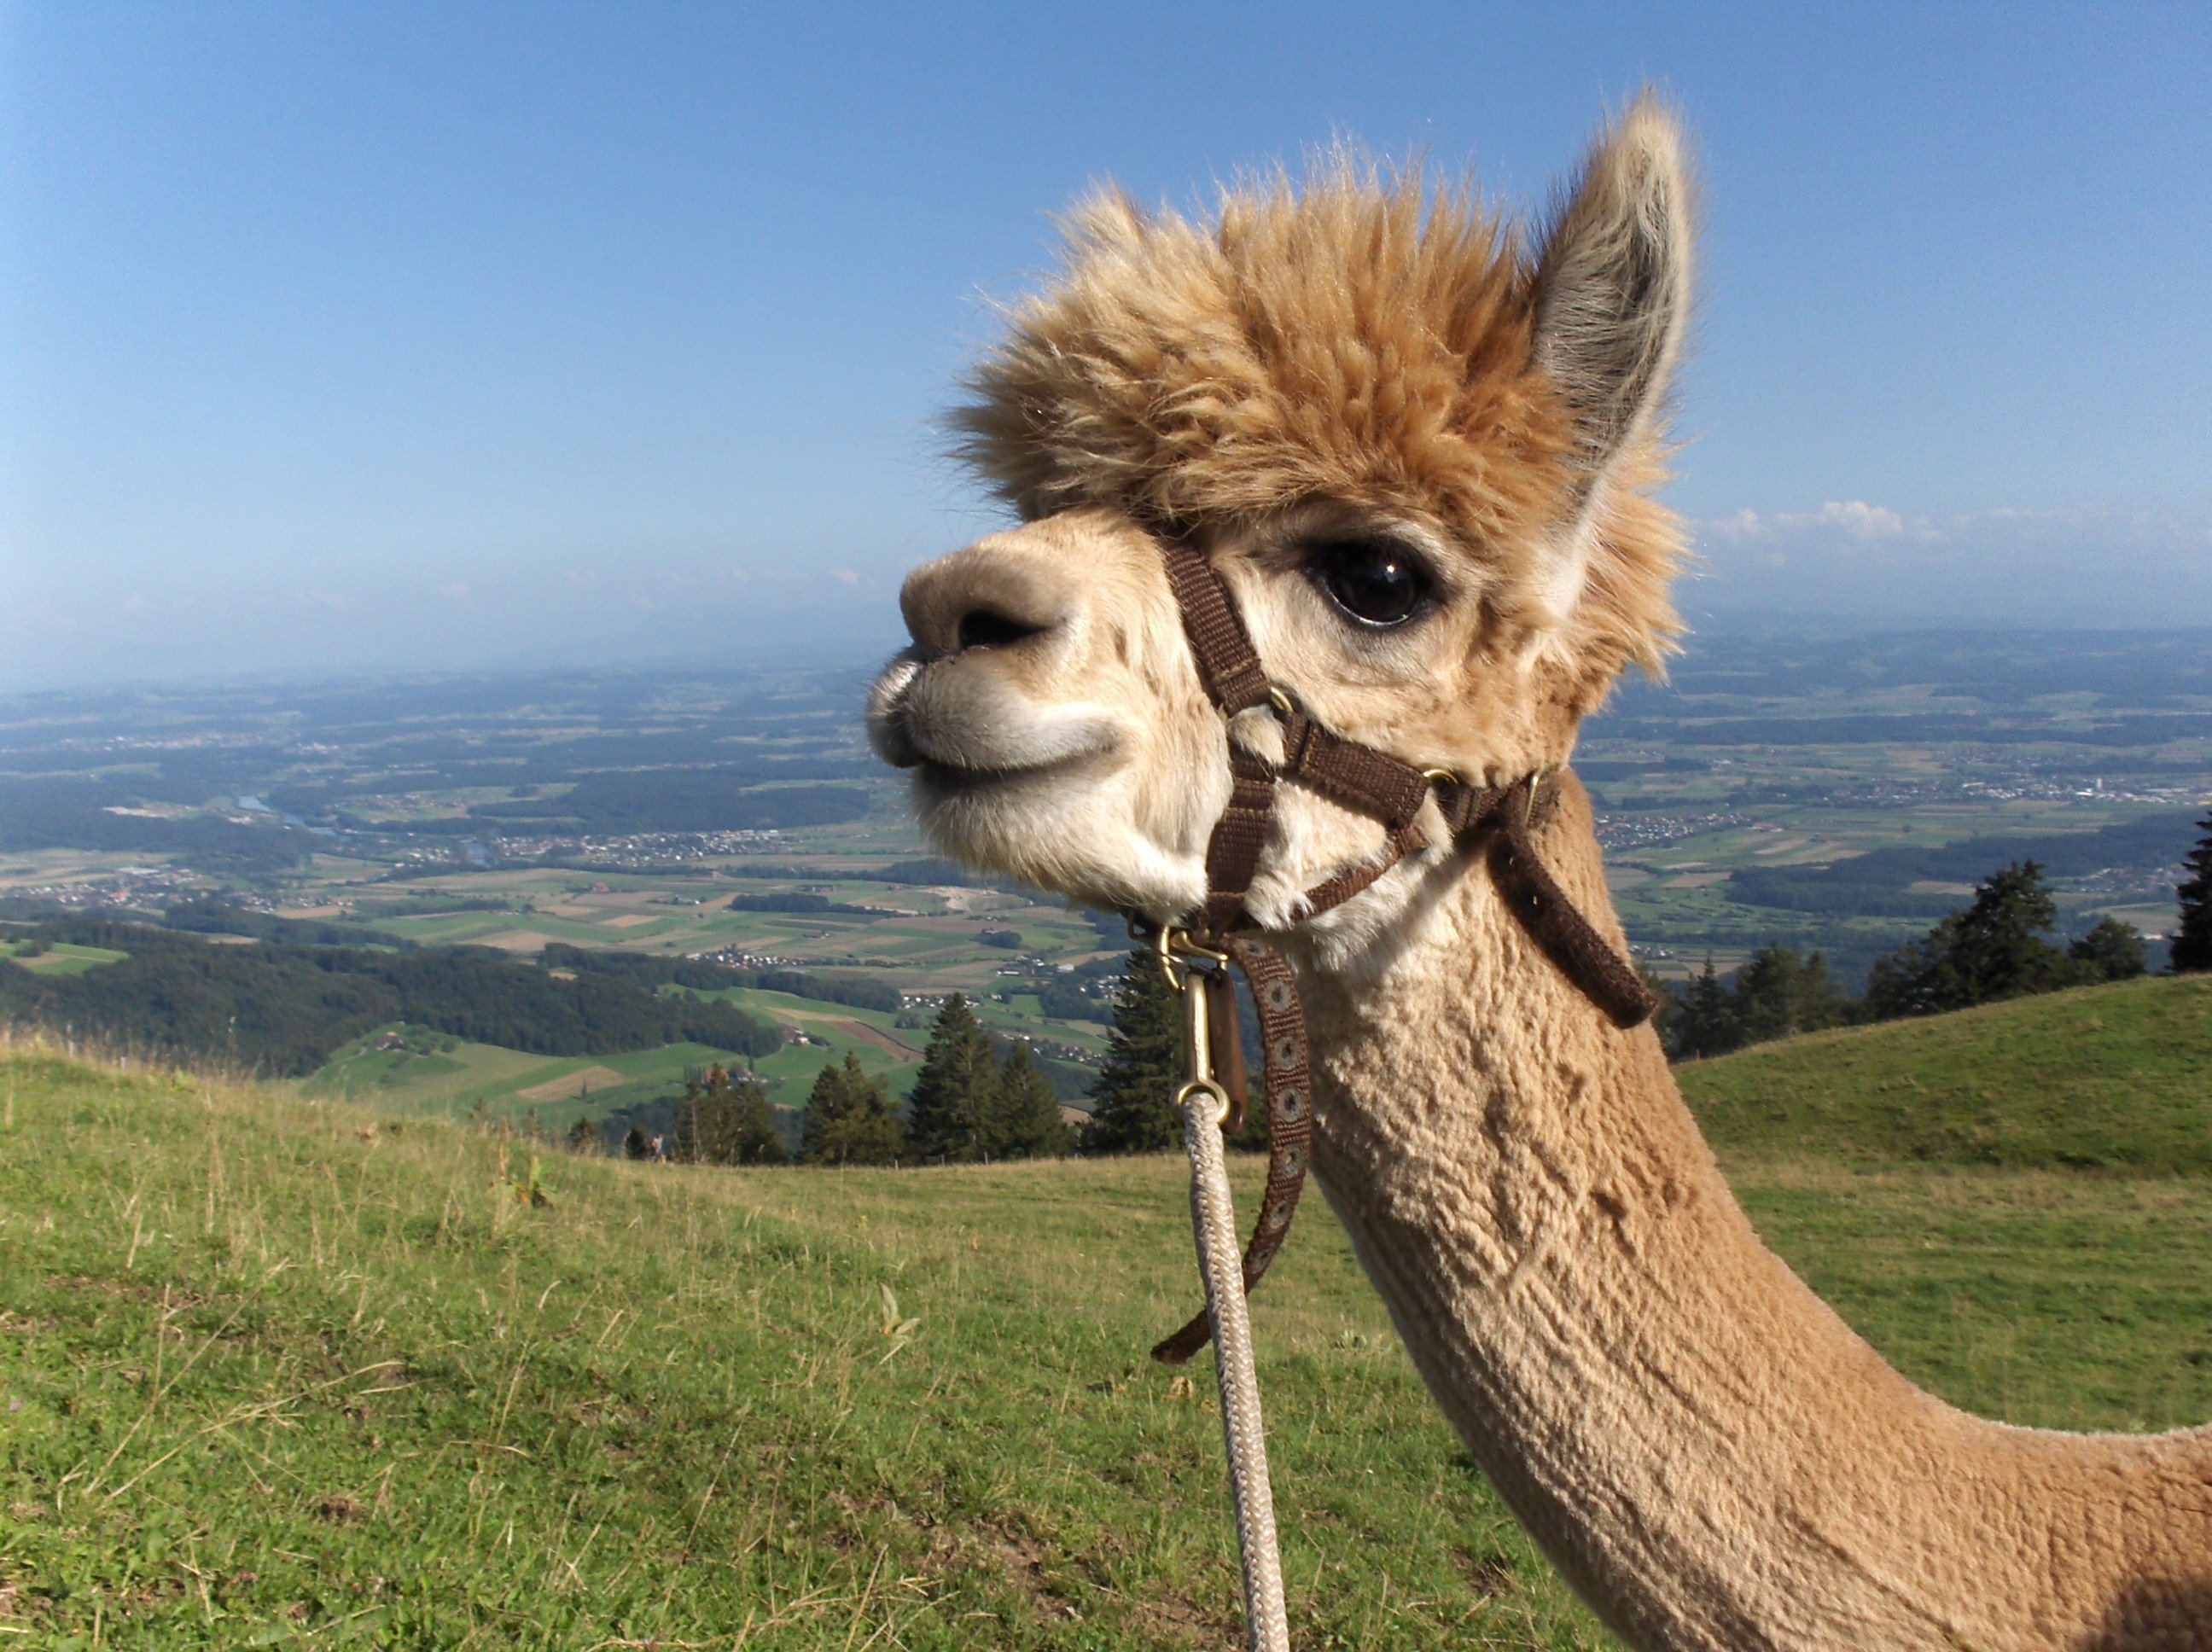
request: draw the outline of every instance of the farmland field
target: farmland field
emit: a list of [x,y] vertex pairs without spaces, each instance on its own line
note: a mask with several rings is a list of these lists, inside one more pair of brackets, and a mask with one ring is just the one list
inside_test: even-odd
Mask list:
[[[447,1037],[402,1025],[380,1029],[348,1047],[321,1071],[296,1087],[305,1095],[363,1105],[396,1114],[502,1120],[553,1133],[565,1129],[574,1120],[652,1099],[714,1062],[741,1066],[744,1058],[700,1044],[681,1043],[637,1053],[553,1059]],[[392,1038],[404,1041],[398,1050],[378,1048]]]
[[[1030,1042],[1066,1100],[1079,1100],[1101,1057],[1114,971],[1127,944],[1119,922],[931,859],[907,812],[902,783],[869,756],[857,722],[865,665],[807,672],[654,672],[21,697],[0,703],[0,952],[28,921],[64,912],[148,922],[195,898],[316,925],[324,944],[484,947],[527,962],[552,946],[855,977],[901,997],[904,1014],[887,1017],[824,999],[743,1005],[802,1035],[757,1065],[778,1106],[798,1105],[822,1066],[850,1052],[903,1095],[933,1006],[953,990],[969,996],[994,1036]],[[1676,978],[1712,959],[1723,972],[1768,942],[1821,950],[1847,984],[2008,860],[2033,856],[2049,867],[2067,934],[2112,915],[2154,935],[2172,920],[2174,867],[2212,791],[2212,633],[1738,635],[1693,638],[1668,685],[1632,682],[1583,734],[1576,766],[1595,795],[1613,892],[1640,961]],[[669,1096],[700,1050],[602,1064],[628,1082],[573,1079],[582,1069],[483,1048],[371,1062],[349,1046],[307,1086],[398,1108],[566,1123]],[[56,975],[97,969],[110,955],[67,945],[27,964]]]

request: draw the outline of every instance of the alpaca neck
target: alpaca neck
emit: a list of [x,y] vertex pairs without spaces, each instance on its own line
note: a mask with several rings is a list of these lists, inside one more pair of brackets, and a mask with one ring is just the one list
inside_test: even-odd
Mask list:
[[[1477,863],[1434,869],[1394,934],[1332,956],[1318,949],[1301,959],[1318,1072],[1315,1170],[1433,1394],[1496,1487],[1576,1588],[1638,1648],[2168,1647],[2212,1645],[2212,1439],[2204,1432],[2142,1441],[2010,1430],[1966,1418],[1907,1384],[1763,1247],[1730,1194],[1680,1098],[1651,1029],[1619,1033],[1559,978],[1507,916]],[[1574,793],[1540,845],[1553,873],[1601,928],[1617,937],[1584,799]]]

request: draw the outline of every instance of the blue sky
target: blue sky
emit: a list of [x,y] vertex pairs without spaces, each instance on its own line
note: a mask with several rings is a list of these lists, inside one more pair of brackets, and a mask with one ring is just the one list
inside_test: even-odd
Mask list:
[[893,641],[898,574],[996,519],[939,449],[932,422],[992,325],[988,306],[1050,262],[1050,212],[1109,174],[1145,197],[1202,204],[1214,179],[1345,134],[1477,174],[1505,203],[1531,206],[1574,161],[1601,114],[1648,82],[1675,99],[1693,127],[1708,197],[1702,319],[1683,394],[1678,507],[1695,520],[1708,567],[1685,598],[1706,623],[1768,610],[1838,618],[2212,623],[2212,9],[2192,6],[1483,6],[803,7],[397,3],[0,4],[0,685],[21,688],[111,677],[862,653]]

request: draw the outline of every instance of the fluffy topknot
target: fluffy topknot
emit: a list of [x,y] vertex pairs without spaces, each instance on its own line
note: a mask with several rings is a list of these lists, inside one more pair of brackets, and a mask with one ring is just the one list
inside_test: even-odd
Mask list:
[[[1006,337],[971,378],[975,399],[954,416],[962,452],[1028,520],[1079,506],[1107,506],[1148,521],[1235,524],[1311,501],[1342,501],[1428,520],[1481,563],[1502,618],[1540,612],[1546,555],[1573,525],[1585,492],[1571,465],[1579,447],[1575,411],[1558,386],[1534,365],[1538,266],[1466,188],[1431,192],[1417,171],[1388,177],[1340,153],[1317,165],[1301,189],[1280,174],[1226,191],[1211,223],[1143,209],[1111,187],[1082,203],[1065,224],[1062,269],[1042,292],[1012,309]],[[1675,524],[1642,494],[1656,476],[1649,435],[1620,464],[1592,519],[1596,539],[1573,642],[1608,679],[1629,659],[1656,668],[1677,625],[1664,589],[1680,556]]]

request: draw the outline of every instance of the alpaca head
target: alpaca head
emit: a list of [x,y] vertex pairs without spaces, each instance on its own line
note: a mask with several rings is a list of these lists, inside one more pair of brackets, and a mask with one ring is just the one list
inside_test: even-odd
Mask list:
[[[1578,725],[1629,664],[1656,670],[1677,627],[1665,589],[1680,555],[1675,522],[1655,502],[1662,410],[1688,305],[1689,203],[1675,127],[1648,100],[1603,137],[1546,231],[1528,251],[1460,192],[1431,197],[1419,176],[1383,180],[1347,158],[1328,162],[1300,190],[1281,179],[1229,192],[1212,224],[1142,212],[1109,191],[1076,214],[1060,276],[1016,313],[962,417],[966,450],[1025,524],[916,571],[902,594],[914,645],[878,679],[869,718],[878,752],[912,772],[924,829],[945,852],[1087,902],[1171,917],[1201,898],[1206,838],[1229,793],[1228,741],[1279,756],[1279,730],[1264,708],[1225,725],[1204,696],[1165,574],[1158,535],[1182,534],[1221,570],[1273,678],[1335,732],[1413,762],[1498,783],[1566,760]],[[1249,905],[1263,923],[1295,920],[1297,891],[1382,847],[1376,824],[1288,787]],[[1371,921],[1404,892],[1397,873],[1340,911]]]

